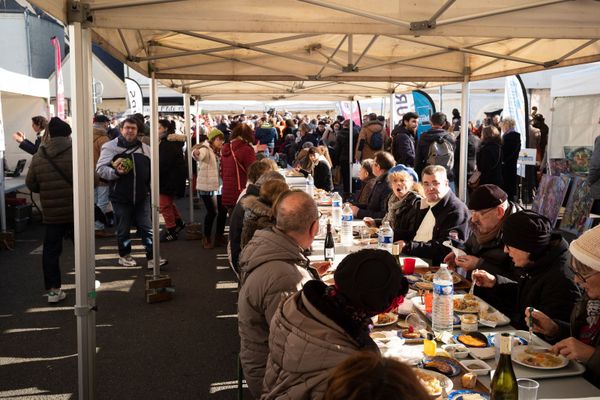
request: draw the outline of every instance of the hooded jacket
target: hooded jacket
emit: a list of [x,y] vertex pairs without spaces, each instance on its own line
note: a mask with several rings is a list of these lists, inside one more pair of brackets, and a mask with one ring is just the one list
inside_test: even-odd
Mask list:
[[[26,180],[26,185],[32,192],[39,193],[42,206],[43,222],[47,224],[60,224],[73,222],[72,156],[71,136],[67,137],[54,137],[49,142],[42,144],[38,150],[33,156]],[[58,172],[49,160],[50,158],[62,173]],[[64,179],[63,174],[68,180]]]
[[243,249],[252,238],[257,230],[261,230],[270,227],[274,226],[274,220],[272,210],[272,206],[263,201],[260,197],[250,196],[243,199],[242,202],[245,211],[241,239],[241,248]]
[[313,278],[308,269],[309,261],[303,254],[302,248],[292,239],[277,228],[265,229],[257,232],[240,254],[241,285],[238,298],[238,329],[241,341],[240,358],[246,380],[255,399],[260,396],[269,350],[268,340],[269,336],[269,326],[280,302],[289,295],[300,290],[305,282]]
[[[358,160],[363,160],[369,158],[373,158],[376,152],[384,150],[385,134],[384,128],[382,123],[378,121],[369,121],[363,125],[359,133],[355,149]],[[372,148],[370,144],[371,142],[371,137],[376,133],[380,133],[382,136],[382,146],[379,148]]]
[[[435,141],[442,138],[450,143],[453,149],[456,147],[456,141],[448,132],[440,128],[433,128],[428,131],[423,133],[420,137],[416,148],[415,161],[415,166],[414,168],[418,175],[421,176],[423,169],[428,166],[427,161],[430,145]],[[447,169],[447,176],[449,181],[454,181],[454,176],[453,169]],[[459,162],[455,158],[454,163]]]
[[392,132],[393,140],[392,149],[392,153],[397,163],[405,165],[405,166],[414,167],[415,161],[415,134],[407,129],[401,122]]
[[246,186],[247,180],[247,172],[250,166],[256,159],[256,155],[252,146],[243,140],[235,138],[229,143],[224,144],[221,153],[221,173],[223,185],[222,190],[222,202],[225,207],[231,208],[235,205],[240,194]]
[[197,170],[196,189],[200,191],[210,192],[217,191],[221,188],[221,186],[218,155],[211,149],[209,141],[204,142],[194,146],[193,150],[199,150],[198,155],[193,157],[197,162]]
[[160,193],[166,195],[174,197],[183,197],[185,194],[185,190],[187,174],[187,167],[183,153],[183,149],[186,139],[185,135],[179,134],[169,134],[160,138],[159,148],[160,172]]

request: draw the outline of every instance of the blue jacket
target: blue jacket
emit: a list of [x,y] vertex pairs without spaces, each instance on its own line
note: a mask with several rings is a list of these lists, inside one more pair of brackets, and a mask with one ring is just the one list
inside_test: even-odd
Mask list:
[[268,149],[273,149],[275,144],[275,140],[277,139],[277,131],[272,125],[268,124],[264,124],[256,129],[255,137],[258,142],[259,140],[261,144],[265,144],[270,148]]

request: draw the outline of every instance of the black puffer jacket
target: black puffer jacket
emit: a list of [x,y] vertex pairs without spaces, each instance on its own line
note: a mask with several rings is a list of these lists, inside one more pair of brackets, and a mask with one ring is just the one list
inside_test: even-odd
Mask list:
[[160,193],[165,195],[177,197],[183,197],[185,193],[187,170],[185,159],[183,153],[183,148],[186,139],[185,135],[175,134],[171,134],[161,137],[159,146],[160,180]]
[[[419,218],[419,209],[422,198],[414,192],[409,192],[402,201],[402,203],[395,213],[394,236],[394,241],[402,240],[405,241],[411,240],[414,236],[419,226],[418,224]],[[393,192],[390,196],[395,196]]]
[[256,231],[274,226],[274,222],[275,222],[272,211],[272,205],[267,203],[263,198],[253,196],[249,196],[241,200],[245,209],[241,239],[241,248],[242,250],[252,238]]
[[357,217],[361,219],[365,217],[378,218],[383,218],[387,211],[387,201],[391,190],[387,181],[388,171],[376,178],[376,181],[370,194],[366,208],[361,208],[358,210]]
[[503,159],[502,163],[503,181],[503,189],[508,195],[509,200],[514,200],[517,193],[517,165],[518,157],[521,146],[521,134],[515,131],[511,131],[504,134],[502,138],[503,145],[502,146],[502,153]]
[[524,320],[526,307],[533,307],[543,312],[551,318],[565,321],[569,319],[574,306],[580,296],[578,288],[570,278],[570,273],[568,267],[569,259],[568,244],[560,234],[554,233],[551,238],[551,242],[542,257],[529,266],[516,269],[517,279],[513,280],[501,275],[496,275],[496,285],[490,289],[477,287],[475,292],[505,314],[510,317],[512,326],[518,329],[528,329]]

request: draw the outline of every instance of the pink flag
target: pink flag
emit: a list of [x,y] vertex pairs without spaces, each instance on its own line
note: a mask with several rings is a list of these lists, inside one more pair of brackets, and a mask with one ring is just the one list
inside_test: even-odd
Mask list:
[[57,38],[53,37],[51,40],[53,45],[55,49],[55,64],[56,98],[56,103],[57,107],[56,112],[56,116],[63,120],[65,119],[65,107],[64,88],[64,84],[62,72],[61,61],[61,55],[60,44]]

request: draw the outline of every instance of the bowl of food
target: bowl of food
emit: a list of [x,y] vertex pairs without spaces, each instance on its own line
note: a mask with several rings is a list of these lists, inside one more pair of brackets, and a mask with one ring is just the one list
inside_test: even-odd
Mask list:
[[443,349],[451,355],[458,359],[462,359],[466,358],[469,354],[469,351],[467,347],[461,344],[445,344],[447,345],[442,345],[442,349]]

